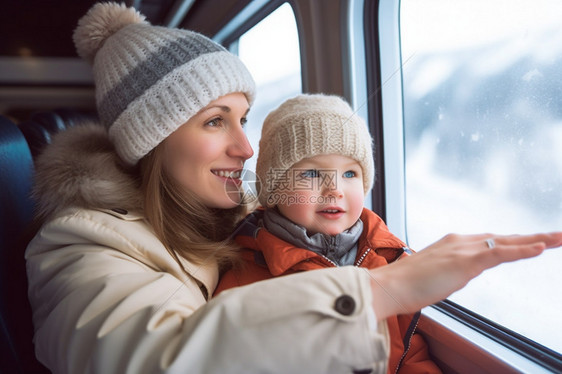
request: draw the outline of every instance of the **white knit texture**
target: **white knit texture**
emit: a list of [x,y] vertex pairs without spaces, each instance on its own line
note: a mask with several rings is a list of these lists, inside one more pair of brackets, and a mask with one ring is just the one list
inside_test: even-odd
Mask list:
[[166,28],[144,24],[132,24],[121,29],[118,33],[107,39],[104,45],[96,56],[93,70],[96,83],[96,97],[99,103],[106,93],[117,85],[121,79],[125,76],[135,67],[152,55],[165,43],[176,40],[191,31]]
[[255,84],[248,70],[240,60],[217,43],[196,32],[150,25],[142,15],[127,7],[113,3],[100,3],[93,6],[86,16],[82,17],[74,36],[76,45],[87,60],[93,60],[93,71],[96,88],[96,102],[100,119],[109,129],[109,134],[121,158],[127,163],[133,165],[173,132],[212,101],[230,93],[243,92],[251,106],[255,95]]
[[211,102],[227,94],[237,92],[245,93],[251,105],[253,101],[254,84],[250,74],[241,61],[235,56],[228,52],[217,52],[210,54],[205,54],[190,62],[181,66],[161,79],[141,96],[136,98],[117,119],[109,129],[109,134],[116,147],[117,151],[123,160],[130,164],[134,164],[178,128]]

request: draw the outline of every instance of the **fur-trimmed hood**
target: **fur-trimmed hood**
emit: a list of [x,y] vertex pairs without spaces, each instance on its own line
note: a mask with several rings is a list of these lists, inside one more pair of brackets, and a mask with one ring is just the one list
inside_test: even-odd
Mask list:
[[119,208],[135,211],[140,211],[142,207],[142,201],[140,189],[140,182],[131,169],[124,164],[117,154],[105,127],[99,123],[91,122],[80,125],[74,126],[55,135],[50,145],[45,148],[35,163],[35,182],[33,190],[33,197],[38,205],[36,214],[39,219],[45,219],[68,207],[73,206],[95,209],[110,209]]

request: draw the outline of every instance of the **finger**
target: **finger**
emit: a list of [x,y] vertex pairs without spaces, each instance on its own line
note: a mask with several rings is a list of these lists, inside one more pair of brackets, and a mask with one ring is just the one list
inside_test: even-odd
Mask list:
[[495,236],[493,237],[497,245],[511,245],[540,243],[544,243],[545,248],[550,248],[557,247],[562,245],[562,232],[555,232],[551,233],[543,233],[528,235]]
[[491,250],[481,251],[477,257],[476,255],[476,261],[481,263],[485,268],[490,268],[505,262],[510,262],[533,257],[540,255],[547,246],[542,242],[535,242],[528,244],[502,244],[498,245]]

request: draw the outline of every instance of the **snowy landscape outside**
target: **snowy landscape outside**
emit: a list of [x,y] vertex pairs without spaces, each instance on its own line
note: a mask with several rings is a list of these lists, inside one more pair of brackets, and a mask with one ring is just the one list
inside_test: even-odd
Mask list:
[[[405,135],[407,240],[412,249],[421,249],[449,232],[462,233],[492,232],[505,234],[562,231],[562,23],[562,2],[554,0],[401,0],[401,48],[403,68]],[[503,265],[487,271],[462,290],[452,295],[449,299],[558,352],[562,352],[562,319],[558,318],[562,305],[561,282],[562,248],[546,252],[537,258]]]

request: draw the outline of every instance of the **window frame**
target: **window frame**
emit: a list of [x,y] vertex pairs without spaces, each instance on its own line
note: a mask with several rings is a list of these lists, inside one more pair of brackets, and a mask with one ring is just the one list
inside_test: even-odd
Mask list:
[[228,48],[228,46],[234,43],[245,33],[261,21],[287,1],[288,0],[253,0],[240,12],[232,19],[220,30],[212,37],[214,41]]
[[[389,228],[396,236],[406,239],[404,160],[403,126],[384,126],[385,123],[392,124],[403,124],[402,107],[402,78],[400,66],[401,60],[399,44],[399,25],[389,17],[379,17],[380,14],[398,14],[400,1],[378,1],[364,1],[363,19],[365,38],[365,55],[368,104],[368,121],[374,141],[374,154],[377,179],[371,194],[373,209],[386,223]],[[384,33],[385,37],[381,37],[379,33]]]
[[[400,1],[392,0],[365,1],[364,15],[366,50],[368,92],[372,92],[374,97],[369,102],[369,119],[376,142],[375,158],[379,160],[377,167],[383,177],[379,179],[373,192],[374,207],[380,211],[390,230],[398,236],[407,240],[406,220],[405,171],[402,86],[402,67],[407,61],[403,62],[400,49]],[[460,338],[471,342],[480,353],[474,356],[484,357],[487,353],[505,363],[507,367],[528,372],[554,372],[562,369],[562,355],[540,344],[471,311],[449,300],[445,300],[422,310],[424,320],[420,326],[430,342],[441,340],[435,333],[436,327],[431,325],[439,324],[452,331]],[[461,352],[456,352],[465,358],[466,365],[472,358]],[[380,93],[374,95],[380,89]]]

